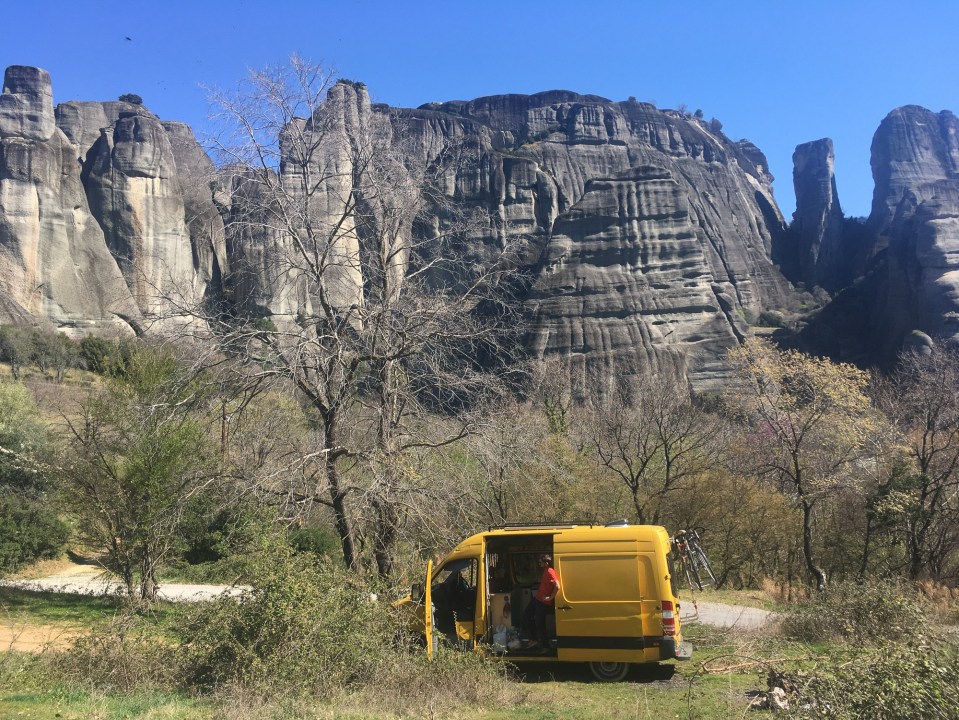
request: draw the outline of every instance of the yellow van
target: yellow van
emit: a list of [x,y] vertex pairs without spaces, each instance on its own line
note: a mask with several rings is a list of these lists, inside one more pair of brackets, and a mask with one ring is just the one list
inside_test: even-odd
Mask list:
[[[429,653],[442,638],[457,646],[522,661],[586,662],[598,680],[617,681],[625,677],[631,664],[691,658],[692,646],[682,640],[679,603],[671,565],[669,536],[662,526],[628,525],[625,521],[605,526],[574,524],[515,525],[496,528],[467,538],[433,569],[429,563],[426,585],[415,585],[410,596],[396,604],[414,609]],[[536,562],[541,554],[550,554],[561,586],[547,620],[548,644],[533,654],[519,638],[523,614],[539,584],[541,571]]]

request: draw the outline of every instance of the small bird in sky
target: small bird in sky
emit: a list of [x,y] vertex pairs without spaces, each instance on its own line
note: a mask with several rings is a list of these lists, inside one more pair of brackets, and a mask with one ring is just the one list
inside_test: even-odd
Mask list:
[[132,42],[132,38],[128,36],[125,36],[125,40],[131,42]]

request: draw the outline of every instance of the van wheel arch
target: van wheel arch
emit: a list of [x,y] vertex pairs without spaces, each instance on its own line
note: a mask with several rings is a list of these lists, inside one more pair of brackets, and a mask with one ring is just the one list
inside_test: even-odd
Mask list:
[[625,662],[589,662],[590,670],[595,679],[601,682],[620,682],[626,677],[630,669],[630,664]]

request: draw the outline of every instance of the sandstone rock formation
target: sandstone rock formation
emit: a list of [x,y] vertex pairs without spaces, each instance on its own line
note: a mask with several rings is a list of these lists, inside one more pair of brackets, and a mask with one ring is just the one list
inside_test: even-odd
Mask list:
[[773,258],[781,263],[785,275],[810,287],[817,285],[830,290],[837,290],[849,273],[846,267],[848,253],[843,244],[843,213],[839,202],[834,173],[834,156],[832,140],[826,138],[797,146],[793,156],[794,170],[793,178],[796,198],[796,207],[789,235],[789,246],[779,249],[773,247]]
[[628,373],[656,367],[678,367],[699,388],[716,388],[725,380],[721,356],[747,332],[744,316],[789,304],[793,290],[770,261],[771,246],[785,227],[771,191],[771,178],[763,154],[748,142],[733,143],[714,127],[676,113],[633,101],[615,103],[598,97],[553,91],[530,96],[512,95],[424,106],[415,110],[388,110],[396,126],[412,133],[424,163],[432,161],[449,142],[467,138],[479,147],[479,160],[459,170],[446,191],[460,202],[485,207],[494,218],[488,231],[473,236],[469,250],[478,263],[493,256],[508,243],[516,243],[530,279],[526,303],[530,325],[528,344],[535,355],[557,355],[573,359],[574,383],[583,385],[592,374]]
[[859,279],[837,297],[811,325],[808,333],[814,349],[865,363],[889,362],[917,331],[936,339],[959,342],[959,119],[949,111],[935,113],[917,106],[906,106],[893,111],[881,122],[872,142],[872,169],[876,183],[871,214],[866,224],[867,260],[859,269]]
[[192,306],[198,297],[190,238],[186,225],[186,213],[183,194],[169,137],[160,121],[143,109],[122,112],[113,127],[104,128],[89,154],[86,187],[91,209],[105,236],[107,244],[118,263],[128,286],[141,312],[149,316],[164,316],[173,311],[173,305]]
[[0,104],[0,296],[0,321],[23,322],[25,317],[36,317],[79,332],[95,329],[101,332],[129,332],[130,325],[138,322],[139,312],[131,300],[116,263],[106,247],[101,229],[90,213],[75,150],[67,137],[55,125],[49,74],[39,69],[15,66],[7,69]]

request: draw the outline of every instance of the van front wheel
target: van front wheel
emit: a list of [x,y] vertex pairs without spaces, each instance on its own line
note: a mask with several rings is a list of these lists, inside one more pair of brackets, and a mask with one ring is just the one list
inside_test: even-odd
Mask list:
[[629,672],[629,663],[621,662],[592,662],[588,664],[594,677],[601,682],[618,682],[623,680]]

